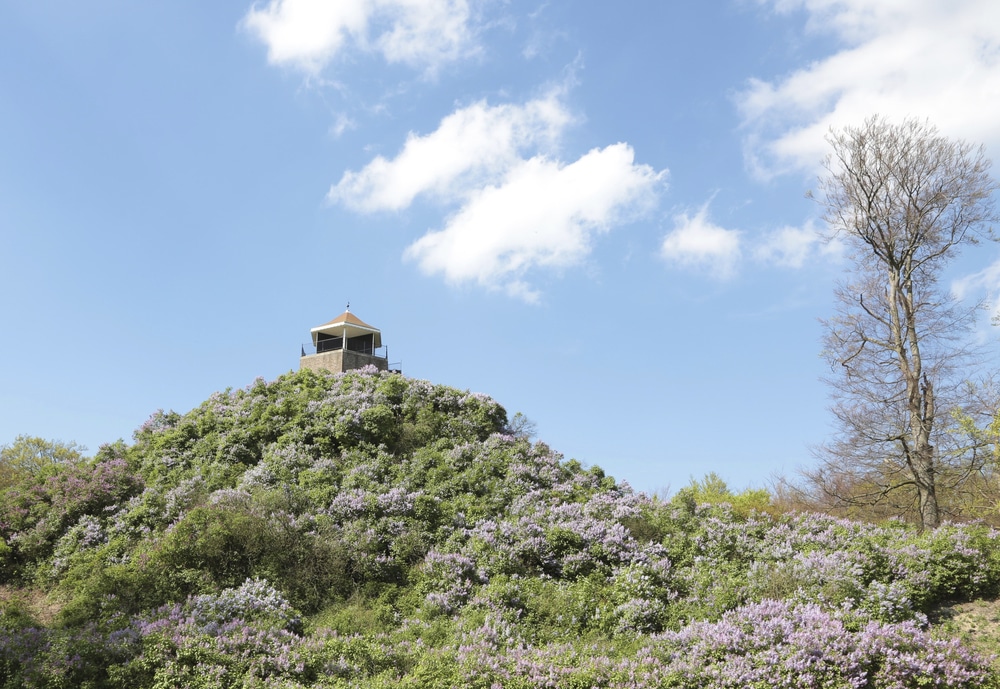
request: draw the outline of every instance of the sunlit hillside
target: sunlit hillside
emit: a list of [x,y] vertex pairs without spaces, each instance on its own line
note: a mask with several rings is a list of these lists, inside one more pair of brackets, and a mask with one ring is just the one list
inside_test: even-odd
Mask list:
[[187,414],[157,412],[126,442],[105,445],[90,459],[60,461],[12,476],[0,497],[1,675],[3,687],[567,687],[976,687],[999,684],[970,623],[989,626],[992,610],[969,602],[994,598],[1000,585],[1000,541],[989,527],[948,525],[921,533],[900,522],[872,525],[814,515],[773,513],[762,490],[733,495],[720,486],[705,503],[707,483],[696,483],[667,500],[636,492],[594,467],[586,468],[528,437],[499,404],[487,397],[389,373],[365,370],[335,375],[303,371],[215,395]]

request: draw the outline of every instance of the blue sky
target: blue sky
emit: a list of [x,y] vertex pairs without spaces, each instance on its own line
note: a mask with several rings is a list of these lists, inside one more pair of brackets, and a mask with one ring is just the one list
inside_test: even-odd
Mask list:
[[[831,313],[833,285],[847,265],[835,246],[818,242],[819,210],[804,194],[815,185],[829,128],[859,123],[871,115],[928,118],[946,134],[984,144],[994,160],[1000,152],[1000,7],[994,0],[737,0],[699,3],[484,0],[329,0],[89,2],[41,1],[0,6],[0,445],[23,433],[97,446],[130,434],[157,408],[187,411],[213,392],[293,370],[311,329],[350,307],[376,328],[407,375],[488,394],[532,419],[549,446],[648,491],[678,488],[711,470],[741,488],[812,463],[810,449],[830,433],[818,319]],[[950,275],[972,300],[1000,285],[1000,250],[993,244],[966,253]]]

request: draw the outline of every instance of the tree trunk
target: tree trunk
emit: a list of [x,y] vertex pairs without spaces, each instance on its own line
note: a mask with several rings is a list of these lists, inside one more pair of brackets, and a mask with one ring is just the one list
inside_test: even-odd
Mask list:
[[935,528],[940,525],[940,515],[936,492],[936,474],[934,448],[930,441],[934,418],[934,388],[925,377],[923,386],[919,388],[916,409],[911,409],[911,427],[915,442],[913,466],[914,480],[917,486],[922,529]]
[[919,509],[922,529],[932,529],[940,526],[940,516],[935,485],[933,460],[928,460],[927,456],[932,454],[933,448],[929,445],[921,450],[916,459],[917,468],[914,472],[918,491]]
[[934,449],[930,441],[933,428],[935,407],[934,389],[923,370],[923,362],[916,324],[917,318],[914,308],[916,300],[912,278],[912,263],[907,255],[901,270],[891,265],[889,269],[889,290],[890,324],[897,360],[906,388],[909,439],[902,442],[913,482],[917,490],[921,529],[935,528],[941,523],[936,492],[935,461]]

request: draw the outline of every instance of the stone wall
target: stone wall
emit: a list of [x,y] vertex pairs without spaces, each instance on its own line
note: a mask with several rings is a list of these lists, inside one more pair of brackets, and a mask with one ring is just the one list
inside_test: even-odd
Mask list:
[[316,354],[303,356],[300,360],[300,369],[323,370],[334,372],[341,372],[361,368],[367,365],[373,365],[382,372],[388,369],[388,362],[386,358],[378,357],[348,350],[335,350]]

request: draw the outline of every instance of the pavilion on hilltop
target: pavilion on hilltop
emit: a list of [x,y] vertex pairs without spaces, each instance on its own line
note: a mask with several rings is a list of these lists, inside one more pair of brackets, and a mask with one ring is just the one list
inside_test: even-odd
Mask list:
[[325,370],[333,372],[341,372],[361,368],[367,365],[373,365],[380,371],[388,370],[387,348],[382,345],[380,330],[366,323],[350,312],[349,304],[346,311],[329,322],[311,329],[312,345],[315,353],[308,353],[303,346],[299,369]]

